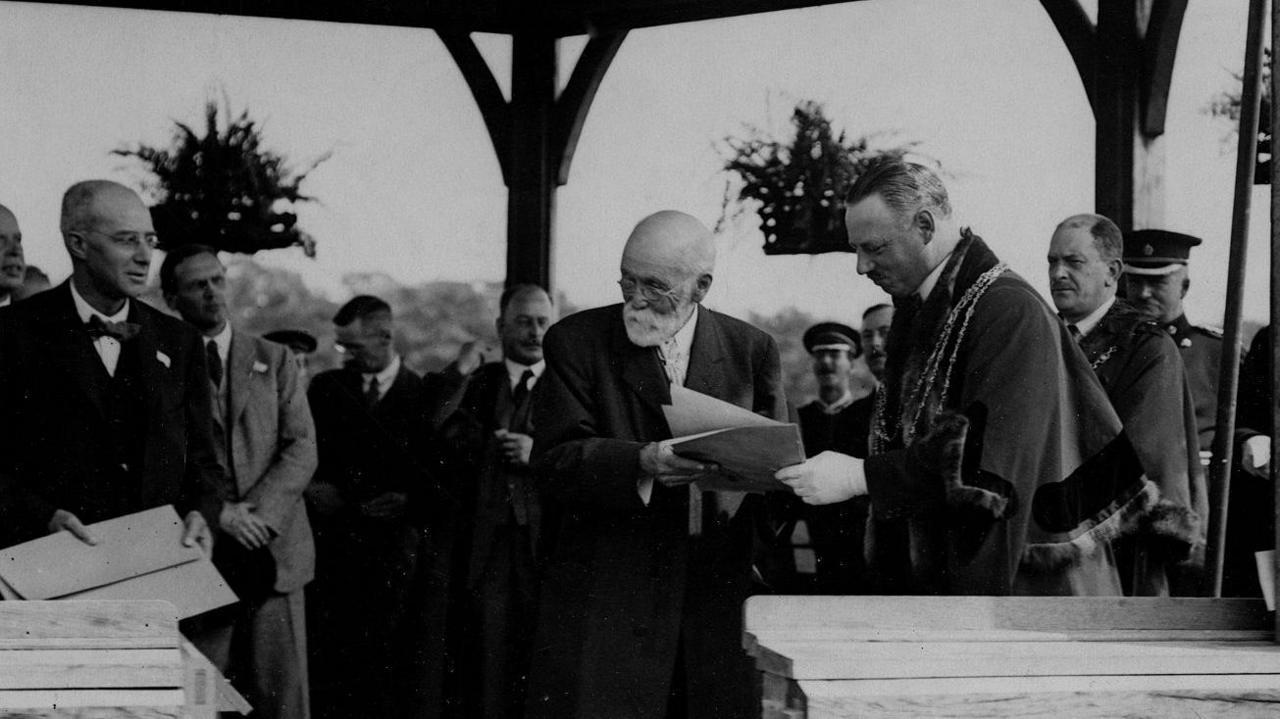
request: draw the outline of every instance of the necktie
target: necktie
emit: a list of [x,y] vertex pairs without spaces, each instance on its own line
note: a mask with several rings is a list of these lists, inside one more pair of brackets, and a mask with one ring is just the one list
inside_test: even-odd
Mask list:
[[380,399],[378,381],[376,375],[371,375],[368,380],[368,384],[364,395],[366,406],[371,409],[377,404]]
[[220,388],[224,372],[221,358],[219,354],[216,342],[211,339],[206,342],[206,351],[209,376],[215,388]]
[[660,350],[666,373],[670,382],[676,386],[683,386],[684,382],[684,373],[681,367],[682,359],[679,349],[674,337],[661,345]]
[[517,412],[526,401],[530,392],[529,385],[534,376],[532,369],[526,369],[517,382],[513,390],[513,407]]
[[91,337],[96,339],[103,337],[111,337],[122,343],[136,336],[140,329],[139,324],[128,322],[113,322],[96,315],[92,315],[85,326]]
[[1077,343],[1081,340],[1082,334],[1076,324],[1068,324],[1067,328],[1071,336]]

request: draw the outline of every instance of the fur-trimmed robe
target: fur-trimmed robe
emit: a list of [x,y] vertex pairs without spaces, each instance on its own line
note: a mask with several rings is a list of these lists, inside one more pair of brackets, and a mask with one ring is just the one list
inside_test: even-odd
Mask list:
[[[1166,576],[1173,564],[1194,557],[1193,564],[1203,559],[1208,500],[1204,476],[1200,467],[1195,405],[1177,346],[1156,323],[1148,321],[1124,300],[1117,299],[1095,328],[1079,341],[1123,424],[1146,476],[1159,490],[1159,500],[1142,518],[1136,536],[1117,545],[1127,595],[1158,596],[1168,595],[1170,580],[1196,574],[1184,570],[1174,577]],[[1176,593],[1191,593],[1192,587],[1175,587]]]
[[[868,553],[888,592],[994,595],[1017,593],[1052,594],[1117,594],[1120,581],[1107,544],[1155,501],[1155,488],[1143,480],[1140,466],[1098,380],[1064,326],[1030,285],[1009,270],[999,271],[994,253],[966,229],[930,296],[923,302],[899,299],[889,337],[884,394],[873,423],[871,456],[865,466],[874,519]],[[975,283],[986,290],[964,299]],[[946,332],[948,316],[960,305],[950,329]]]

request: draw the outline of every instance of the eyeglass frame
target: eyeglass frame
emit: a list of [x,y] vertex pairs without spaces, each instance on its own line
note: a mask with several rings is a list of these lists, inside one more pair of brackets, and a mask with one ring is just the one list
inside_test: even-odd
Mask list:
[[[151,251],[159,248],[159,238],[155,232],[147,233],[133,231],[123,231],[117,234],[109,234],[93,228],[80,228],[70,231],[71,234],[82,233],[90,233],[102,236],[110,240],[117,246],[125,247],[136,252],[144,243]],[[118,235],[128,232],[129,237],[126,238]],[[142,241],[137,240],[139,235],[143,237]]]
[[673,304],[678,304],[680,300],[680,292],[674,288],[665,288],[654,285],[652,280],[639,280],[635,278],[624,276],[617,281],[624,298],[628,299],[638,292],[645,302],[654,303],[664,299],[669,301]]

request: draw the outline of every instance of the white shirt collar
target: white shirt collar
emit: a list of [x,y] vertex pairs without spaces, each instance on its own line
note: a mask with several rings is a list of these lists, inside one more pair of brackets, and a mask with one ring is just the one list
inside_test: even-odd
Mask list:
[[382,395],[387,391],[397,375],[401,366],[401,359],[398,354],[394,354],[391,361],[386,368],[376,374],[366,373],[362,375],[363,383],[367,388],[368,382],[370,377],[375,377],[378,384],[379,391]]
[[917,292],[921,300],[926,300],[936,285],[945,267],[950,254],[949,252],[926,277],[922,282]]
[[851,389],[847,389],[841,397],[831,404],[827,404],[822,400],[820,396],[815,398],[815,401],[825,414],[836,414],[842,411],[853,403],[853,395]]
[[530,390],[541,376],[545,368],[545,360],[541,360],[532,365],[524,365],[510,359],[504,358],[504,363],[507,370],[510,386],[514,389],[526,370],[532,371],[533,375],[533,379],[529,386]]
[[113,315],[106,315],[93,308],[80,294],[76,289],[74,281],[69,281],[72,297],[79,317],[82,323],[87,323],[91,317],[97,316],[107,321],[116,322],[122,322],[127,320],[130,308],[130,300],[127,298],[121,309]]
[[219,356],[223,364],[227,364],[232,335],[231,326],[229,322],[225,322],[222,330],[216,336],[204,338],[206,344],[210,339],[215,343]]
[[695,305],[689,319],[671,338],[662,344],[664,351],[668,348],[674,348],[676,356],[688,357],[692,345],[699,312],[699,307]]
[[6,296],[0,300],[0,307],[9,306],[12,302],[12,294]]
[[1079,321],[1070,324],[1074,324],[1082,337],[1088,335],[1091,331],[1097,327],[1101,320],[1114,304],[1117,299],[1113,296],[1087,316]]

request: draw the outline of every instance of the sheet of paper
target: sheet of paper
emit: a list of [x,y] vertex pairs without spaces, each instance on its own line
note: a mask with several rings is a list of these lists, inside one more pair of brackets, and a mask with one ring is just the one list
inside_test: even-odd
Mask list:
[[0,550],[0,576],[21,597],[32,600],[57,598],[198,559],[201,555],[199,548],[181,546],[183,525],[174,508],[167,505],[89,525],[90,530],[98,540],[97,545],[88,545],[64,531]]
[[227,584],[210,560],[202,556],[197,559],[148,573],[60,597],[64,599],[97,600],[130,600],[145,599],[169,601],[176,606],[181,619],[189,618],[220,607],[235,603],[239,599]]
[[671,386],[672,405],[663,405],[663,411],[673,436],[679,437],[732,427],[753,426],[776,426],[784,424],[728,402],[679,386]]
[[707,432],[671,440],[672,451],[681,456],[701,461],[717,463],[721,469],[720,475],[697,481],[698,488],[704,490],[761,492],[788,488],[772,476],[779,469],[804,461],[804,452],[798,425],[793,424],[771,423],[770,425],[738,427]]

